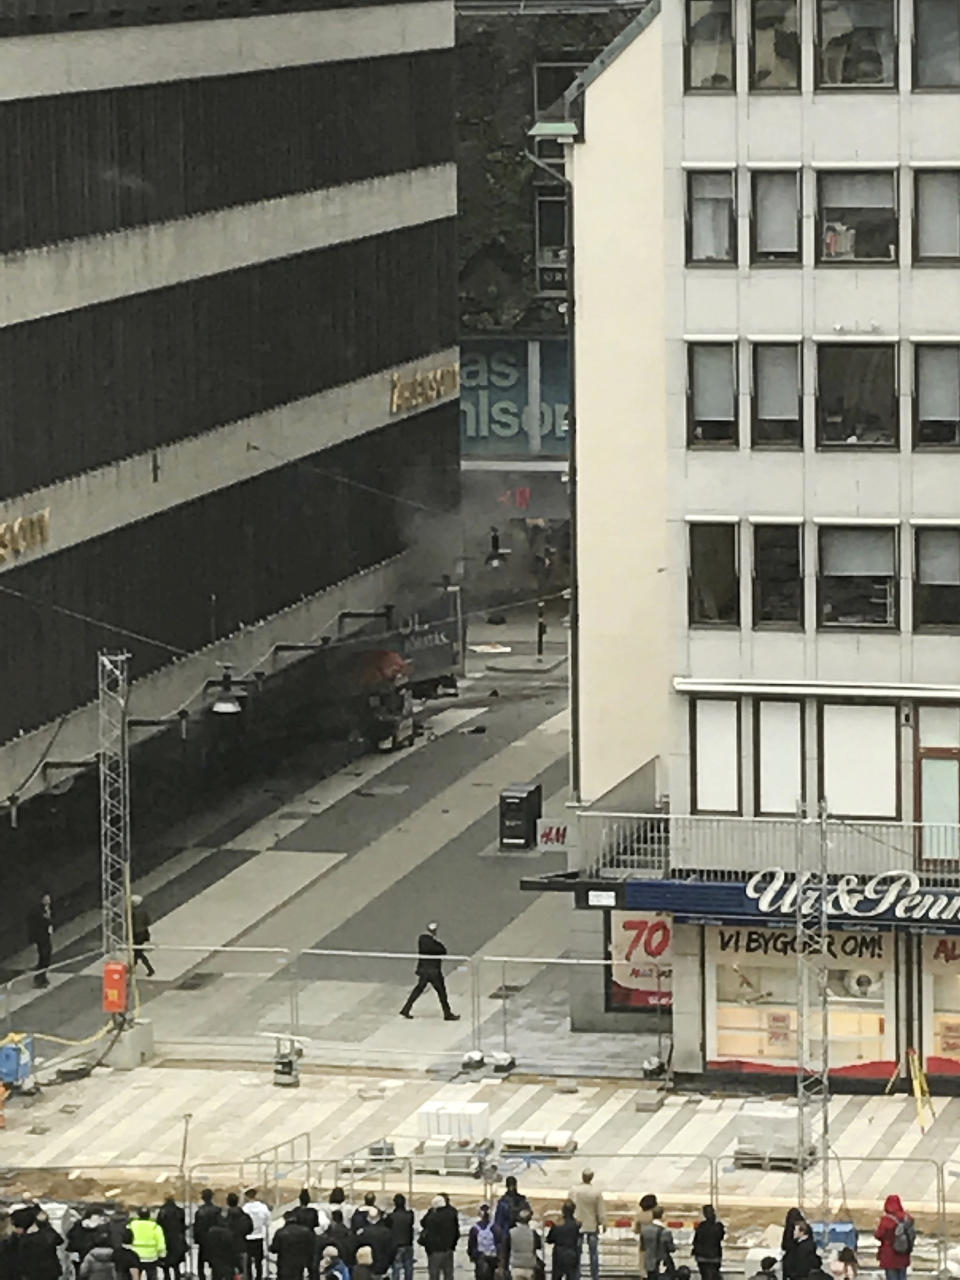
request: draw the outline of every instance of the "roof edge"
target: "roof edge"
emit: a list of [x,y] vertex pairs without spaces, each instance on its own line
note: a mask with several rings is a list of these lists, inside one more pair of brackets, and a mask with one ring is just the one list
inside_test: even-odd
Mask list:
[[648,28],[661,11],[661,0],[649,0],[642,12],[627,25],[584,71],[580,73],[563,95],[566,109],[569,115],[575,103],[589,86]]

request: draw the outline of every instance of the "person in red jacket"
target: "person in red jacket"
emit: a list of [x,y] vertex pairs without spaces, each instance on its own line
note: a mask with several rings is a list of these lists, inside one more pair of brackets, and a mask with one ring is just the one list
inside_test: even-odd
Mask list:
[[916,1236],[916,1231],[913,1219],[904,1209],[898,1195],[888,1195],[884,1203],[884,1212],[875,1231],[875,1236],[880,1243],[878,1251],[879,1266],[885,1270],[886,1280],[906,1280]]

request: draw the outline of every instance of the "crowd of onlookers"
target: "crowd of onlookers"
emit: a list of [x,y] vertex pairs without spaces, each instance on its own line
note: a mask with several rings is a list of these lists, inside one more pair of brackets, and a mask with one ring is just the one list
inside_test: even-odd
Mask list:
[[[355,1207],[337,1187],[322,1201],[305,1189],[278,1221],[254,1187],[242,1194],[230,1192],[221,1206],[213,1190],[205,1189],[190,1222],[171,1194],[155,1213],[144,1206],[134,1216],[96,1211],[79,1213],[70,1209],[55,1229],[42,1205],[28,1195],[13,1209],[0,1209],[0,1280],[183,1280],[185,1273],[203,1280],[263,1280],[271,1257],[280,1280],[413,1280],[418,1245],[425,1255],[429,1280],[454,1280],[455,1256],[462,1234],[460,1213],[445,1194],[436,1196],[419,1219],[402,1194],[393,1195],[391,1208],[381,1207],[372,1191]],[[545,1280],[548,1261],[553,1280],[578,1280],[589,1270],[590,1280],[600,1280],[600,1238],[606,1227],[606,1209],[592,1172],[586,1169],[557,1216],[537,1224],[532,1206],[511,1176],[495,1203],[482,1203],[466,1234],[466,1253],[476,1280]],[[690,1265],[678,1263],[676,1239],[654,1194],[642,1197],[632,1225],[638,1248],[636,1269],[641,1280],[690,1280],[695,1265],[701,1280],[722,1280],[726,1228],[711,1205],[705,1205],[692,1235]],[[765,1256],[753,1280],[857,1280],[860,1265],[854,1247],[821,1245],[799,1208],[786,1215],[779,1256]],[[877,1263],[889,1280],[906,1280],[917,1231],[897,1196],[890,1195],[874,1233],[879,1243]]]

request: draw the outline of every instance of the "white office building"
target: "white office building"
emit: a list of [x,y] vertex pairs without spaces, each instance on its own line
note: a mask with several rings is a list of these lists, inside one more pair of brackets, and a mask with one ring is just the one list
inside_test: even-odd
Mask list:
[[[943,0],[672,0],[650,6],[568,93],[575,260],[577,593],[573,772],[583,817],[574,931],[583,956],[614,955],[613,973],[574,988],[573,1019],[580,1026],[640,1025],[636,1011],[673,1002],[674,1066],[680,1073],[793,1072],[797,1063],[796,960],[790,948],[799,809],[824,814],[831,872],[859,877],[830,903],[839,928],[830,985],[834,1069],[841,1075],[886,1080],[908,1047],[920,1049],[934,1077],[960,1073],[960,948],[953,939],[960,853],[960,8]],[[660,973],[635,963],[653,929]]]

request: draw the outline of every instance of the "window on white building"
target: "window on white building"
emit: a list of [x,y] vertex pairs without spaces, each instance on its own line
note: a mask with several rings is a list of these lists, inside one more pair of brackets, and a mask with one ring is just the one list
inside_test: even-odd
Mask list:
[[914,87],[919,88],[960,88],[960,7],[955,0],[914,0]]
[[897,558],[896,527],[820,527],[819,534],[818,618],[820,628],[843,627],[896,629],[898,621]]
[[736,359],[737,349],[735,343],[690,343],[688,348],[688,441],[689,445],[735,445],[738,440]]
[[850,447],[879,448],[897,448],[899,440],[897,381],[897,348],[895,344],[879,343],[820,344],[817,349],[817,448]]
[[731,91],[735,89],[735,53],[733,19],[733,0],[686,0],[686,41],[685,45],[686,87],[688,91]]
[[758,447],[802,448],[801,389],[801,352],[799,344],[764,344],[753,345],[752,446]]
[[800,86],[800,43],[799,10],[797,0],[751,0],[750,60],[750,88],[754,91],[772,91],[797,90]]
[[[580,62],[537,63],[534,69],[534,116],[539,120],[562,96],[577,76],[588,64]],[[537,138],[535,142],[536,154],[539,158],[548,160],[556,167],[563,170],[565,156],[563,144],[554,139]]]
[[890,265],[898,261],[898,220],[896,190],[897,172],[892,171],[822,172],[818,174],[818,262],[824,264],[857,262]]
[[740,706],[737,700],[697,699],[691,702],[691,741],[692,802],[692,812],[739,813],[741,808],[740,793]]
[[830,813],[846,817],[896,818],[898,814],[898,707],[894,704],[872,705],[824,704],[821,709],[821,739],[820,748],[822,792]]
[[567,252],[566,241],[566,196],[554,190],[537,190],[536,197],[537,288],[540,294],[548,296],[564,296],[566,291]]
[[687,175],[687,262],[694,264],[735,264],[737,260],[737,235],[735,189],[735,173],[731,171],[689,171]]
[[915,213],[914,234],[915,254],[917,261],[952,261],[960,258],[960,170],[924,170],[915,173]]
[[738,626],[740,618],[739,601],[739,569],[737,549],[738,524],[732,523],[691,522],[688,526],[689,549],[688,589],[689,621],[691,626]]
[[914,439],[915,447],[955,447],[960,445],[960,345],[918,344],[915,349],[915,391],[914,402],[915,434]]
[[818,87],[892,88],[896,86],[897,29],[895,0],[818,0],[817,9],[818,25],[816,59],[816,78]]
[[917,819],[925,825],[921,833],[923,860],[957,862],[960,858],[960,708],[956,705],[922,705],[917,708],[917,749],[919,768],[919,793],[917,799]]
[[800,174],[798,170],[786,171],[754,171],[751,176],[752,192],[751,231],[751,258],[754,263],[797,263],[801,261],[801,215]]
[[799,802],[804,798],[803,769],[803,706],[799,701],[757,700],[755,704],[754,740],[756,791],[756,812],[762,815],[795,814]]
[[960,629],[960,528],[920,528],[915,529],[914,603],[914,629],[939,628]]
[[784,525],[756,524],[753,528],[753,629],[802,629],[804,616],[802,558],[801,548],[802,526],[795,524]]

